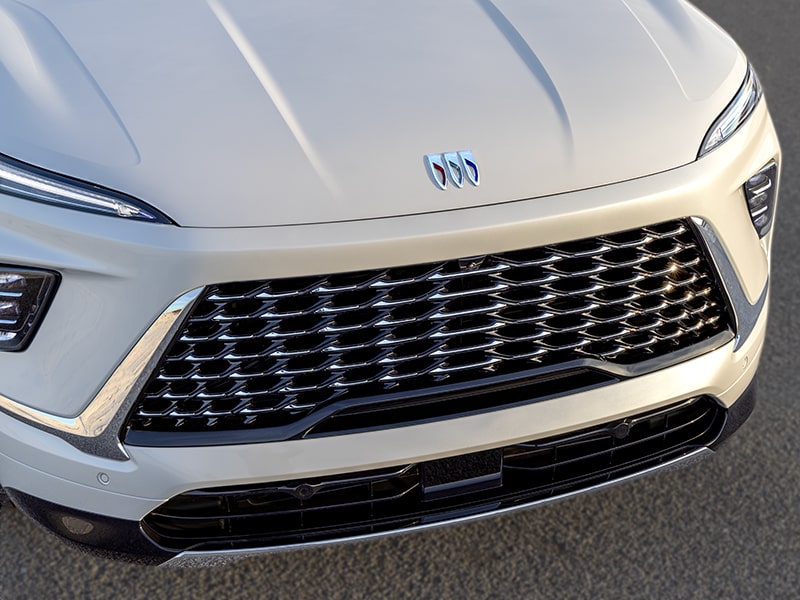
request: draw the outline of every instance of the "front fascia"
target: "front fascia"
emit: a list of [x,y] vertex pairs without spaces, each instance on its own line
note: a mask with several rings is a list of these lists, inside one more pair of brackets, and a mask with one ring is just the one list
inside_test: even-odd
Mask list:
[[542,245],[617,231],[688,216],[698,217],[712,225],[733,266],[748,301],[755,305],[767,281],[769,236],[760,241],[751,225],[740,187],[746,179],[780,152],[764,102],[743,128],[724,145],[691,165],[653,176],[579,192],[488,207],[408,217],[307,226],[227,229],[198,229],[136,223],[61,209],[0,195],[0,210],[7,220],[4,235],[0,237],[0,263],[56,270],[63,275],[62,285],[34,341],[24,353],[3,355],[0,365],[1,394],[9,400],[62,418],[78,417],[161,312],[174,300],[188,291],[211,283],[329,273],[427,262]]
[[[603,388],[505,410],[414,426],[351,435],[282,442],[229,446],[182,448],[125,447],[131,458],[126,461],[101,458],[83,453],[65,441],[0,413],[0,477],[4,486],[65,506],[127,520],[139,520],[171,496],[195,489],[291,479],[300,479],[425,461],[543,438],[653,410],[701,394],[712,394],[728,407],[744,392],[757,371],[768,316],[765,310],[748,341],[735,353],[731,342],[720,349],[663,370],[615,384],[613,396]],[[653,397],[652,390],[661,390],[659,397]]]
[[[659,175],[562,196],[424,216],[315,226],[208,230],[133,224],[34,204],[6,197],[0,198],[11,227],[0,248],[3,262],[55,269],[63,273],[64,283],[33,345],[23,354],[3,356],[0,372],[3,397],[67,418],[78,416],[170,299],[208,283],[362,269],[459,257],[559,242],[691,215],[711,224],[733,267],[747,301],[755,304],[767,284],[769,238],[757,239],[740,188],[745,179],[781,153],[763,102],[748,123],[724,145],[692,165]],[[431,459],[543,437],[656,408],[699,393],[713,394],[728,406],[743,392],[755,373],[766,327],[766,309],[756,322],[752,333],[735,352],[734,341],[712,352],[656,372],[615,384],[613,398],[600,389],[501,411],[385,431],[300,441],[207,448],[161,448],[125,447],[130,460],[110,460],[82,452],[60,438],[5,414],[0,415],[0,475],[3,485],[65,505],[127,519],[138,519],[171,495],[197,488],[328,474]],[[650,394],[653,389],[665,390],[655,399]]]

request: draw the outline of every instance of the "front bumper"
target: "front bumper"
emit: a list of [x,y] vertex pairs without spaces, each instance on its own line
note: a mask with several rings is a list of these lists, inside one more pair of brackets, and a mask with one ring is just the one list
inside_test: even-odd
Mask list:
[[[112,518],[61,506],[10,488],[8,493],[19,508],[32,519],[70,544],[84,550],[104,557],[146,564],[165,564],[170,566],[191,567],[215,566],[269,551],[280,551],[296,548],[297,544],[265,543],[259,548],[244,537],[237,543],[234,536],[228,535],[229,541],[213,543],[198,543],[196,547],[179,551],[161,546],[164,542],[148,523]],[[741,426],[750,415],[756,402],[755,381],[728,410],[720,408],[712,422],[708,419],[700,436],[712,435],[707,446],[688,447],[676,453],[648,461],[641,461],[611,473],[601,473],[574,478],[570,483],[541,490],[535,499],[515,498],[511,495],[506,502],[484,500],[447,510],[428,510],[426,514],[408,519],[403,526],[393,526],[390,519],[385,530],[376,529],[375,525],[358,527],[373,532],[346,536],[342,531],[330,530],[327,537],[309,538],[302,546],[317,546],[345,540],[351,541],[364,540],[402,531],[426,529],[449,523],[463,522],[539,505],[626,482],[655,472],[687,467],[708,457]],[[567,444],[574,444],[575,436],[567,435]],[[260,492],[254,490],[250,493],[255,498]],[[596,440],[590,439],[584,443],[595,444]],[[258,521],[258,504],[254,509]],[[229,525],[219,525],[226,531]]]
[[[25,353],[2,355],[0,362],[0,483],[31,514],[102,515],[113,533],[121,522],[129,529],[166,500],[194,489],[325,476],[435,460],[560,435],[654,410],[700,395],[709,396],[732,411],[728,422],[740,423],[751,400],[741,401],[755,375],[766,330],[770,236],[760,240],[753,229],[741,191],[742,183],[771,159],[779,158],[779,149],[764,102],[743,129],[722,147],[694,164],[646,178],[560,196],[463,211],[383,220],[310,226],[220,230],[187,229],[127,223],[0,197],[12,233],[0,240],[1,262],[56,270],[63,275],[62,285],[31,347]],[[118,428],[126,416],[125,397],[136,392],[137,378],[124,371],[136,370],[158,353],[161,345],[148,342],[152,355],[141,357],[132,352],[169,301],[209,283],[365,269],[470,256],[581,238],[691,216],[716,239],[714,260],[736,317],[737,339],[705,354],[610,386],[488,413],[411,426],[325,438],[225,446],[161,448],[121,445]],[[116,376],[133,387],[115,393]],[[116,551],[137,555],[149,552],[116,547]],[[155,339],[168,339],[171,323]]]

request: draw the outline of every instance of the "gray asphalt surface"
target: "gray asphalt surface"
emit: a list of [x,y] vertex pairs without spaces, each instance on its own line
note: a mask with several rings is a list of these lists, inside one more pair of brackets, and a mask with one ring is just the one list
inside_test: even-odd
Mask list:
[[800,598],[800,419],[796,394],[800,370],[796,345],[800,291],[798,172],[797,164],[800,124],[796,108],[800,90],[796,34],[800,21],[800,4],[794,0],[759,2],[698,0],[697,4],[733,34],[758,68],[784,149],[784,169],[774,253],[770,340],[760,368],[760,403],[754,416],[713,459],[679,472],[659,474],[630,484],[533,510],[463,525],[369,542],[248,559],[224,568],[187,570],[145,568],[88,557],[57,542],[13,510],[0,510],[0,599],[25,598],[235,598],[292,597],[358,598],[500,598]]

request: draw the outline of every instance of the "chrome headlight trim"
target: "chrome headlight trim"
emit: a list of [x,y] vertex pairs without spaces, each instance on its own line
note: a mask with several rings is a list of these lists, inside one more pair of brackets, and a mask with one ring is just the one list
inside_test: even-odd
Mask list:
[[170,218],[139,200],[128,195],[30,165],[0,154],[0,193],[24,199],[76,210],[154,223],[175,224]]
[[748,63],[747,72],[743,84],[731,102],[713,124],[706,135],[701,146],[698,156],[700,158],[720,145],[738,130],[751,115],[762,97],[762,87],[752,66]]

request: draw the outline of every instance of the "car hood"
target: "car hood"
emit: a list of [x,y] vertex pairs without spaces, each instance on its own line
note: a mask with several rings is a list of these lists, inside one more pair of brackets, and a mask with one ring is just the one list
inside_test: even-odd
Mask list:
[[[742,83],[746,66],[743,55],[726,35],[689,4],[670,0],[594,0],[587,2],[516,0],[357,2],[226,0],[117,0],[113,2],[46,0],[0,0],[0,96],[3,100],[0,152],[30,163],[131,194],[158,208],[184,227],[230,227],[300,224],[374,218],[448,210],[540,197],[640,177],[693,162],[707,130]],[[424,155],[471,149],[480,172],[480,186],[437,188],[428,171]]]

